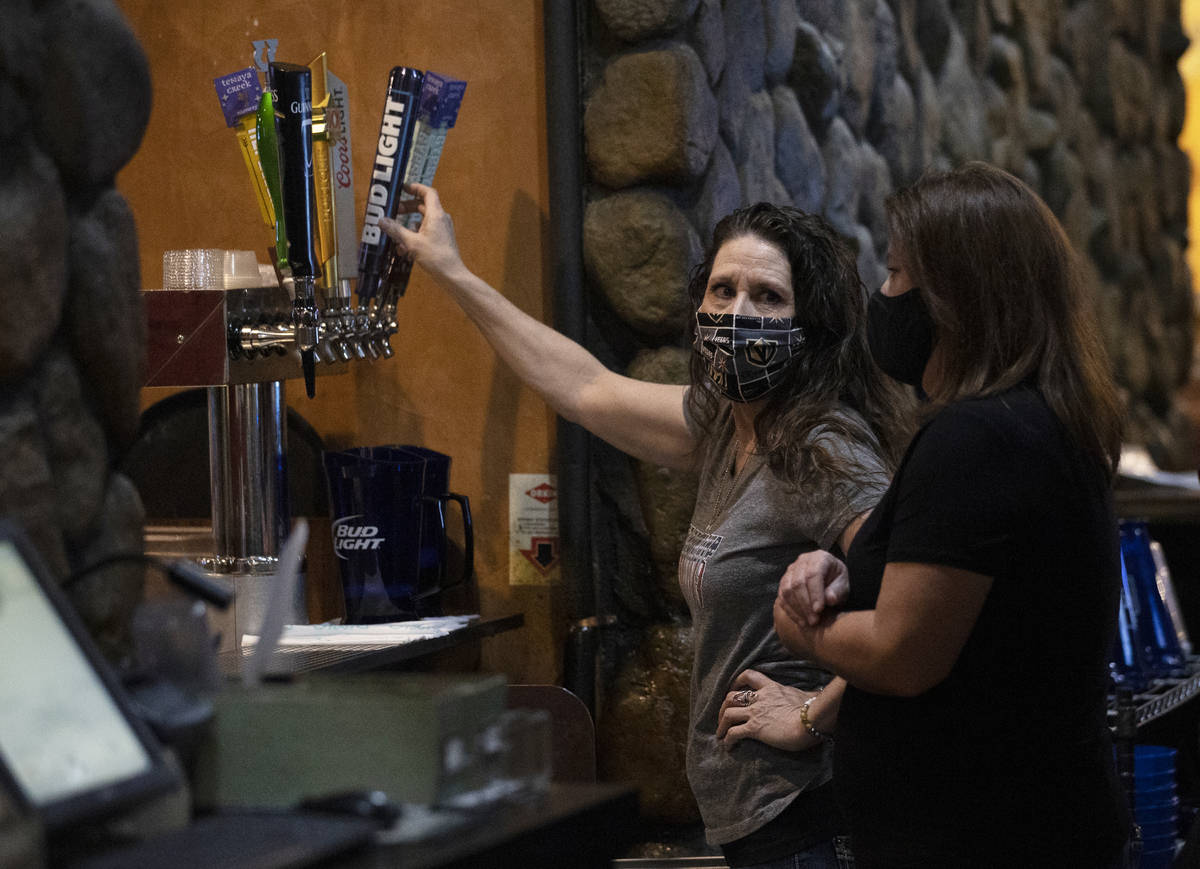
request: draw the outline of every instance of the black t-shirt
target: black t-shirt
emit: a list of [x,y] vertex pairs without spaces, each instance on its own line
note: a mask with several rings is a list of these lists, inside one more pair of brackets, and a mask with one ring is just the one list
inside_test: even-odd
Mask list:
[[905,699],[848,688],[840,711],[835,752],[835,788],[850,825],[859,867],[1108,866],[1128,834],[1128,819],[1115,774],[1106,716],[1107,664],[1114,635],[1120,582],[1116,526],[1106,474],[1096,462],[1075,447],[1037,389],[1022,386],[997,396],[963,401],[943,409],[918,432],[887,493],[857,535],[847,559],[852,584],[847,609],[873,609],[886,562],[915,562],[962,568],[994,579],[978,620],[946,680],[919,696]]

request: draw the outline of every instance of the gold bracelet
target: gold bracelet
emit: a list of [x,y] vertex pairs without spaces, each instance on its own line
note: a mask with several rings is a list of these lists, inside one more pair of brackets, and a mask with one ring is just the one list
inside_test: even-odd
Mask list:
[[823,686],[802,704],[801,711],[801,722],[807,732],[820,740],[832,742],[833,737],[816,729],[811,722],[809,716],[809,710],[811,705],[816,698],[823,690]]

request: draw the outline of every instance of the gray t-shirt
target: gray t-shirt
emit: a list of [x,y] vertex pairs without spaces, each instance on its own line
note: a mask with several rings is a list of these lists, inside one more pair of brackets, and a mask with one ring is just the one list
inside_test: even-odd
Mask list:
[[[799,491],[773,473],[761,456],[751,456],[739,474],[732,473],[734,426],[729,411],[722,411],[705,452],[695,510],[679,564],[679,582],[692,614],[694,642],[687,772],[711,844],[726,844],[748,835],[779,815],[801,793],[831,780],[831,757],[828,745],[801,752],[782,751],[750,738],[727,749],[715,736],[720,706],[738,674],[750,667],[783,684],[810,690],[827,682],[830,674],[792,655],[780,642],[773,629],[773,605],[782,573],[799,554],[815,549],[830,549],[850,522],[876,504],[889,484],[883,463],[876,454],[820,428],[810,436],[827,450],[852,459],[856,480],[814,480]],[[838,411],[852,417],[853,410]]]

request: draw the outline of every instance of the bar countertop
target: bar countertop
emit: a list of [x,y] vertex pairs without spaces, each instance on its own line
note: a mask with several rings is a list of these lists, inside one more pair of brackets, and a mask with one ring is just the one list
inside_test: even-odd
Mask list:
[[519,802],[504,802],[440,836],[416,842],[374,845],[349,855],[334,864],[342,869],[380,869],[403,866],[407,869],[432,869],[436,867],[568,867],[606,867],[633,843],[638,827],[638,803],[635,789],[630,785],[553,783],[545,794]]
[[[504,616],[477,620],[442,635],[422,637],[405,642],[388,642],[370,645],[296,645],[279,647],[275,652],[270,667],[271,673],[295,675],[305,673],[342,674],[394,668],[463,644],[522,627],[525,623],[523,614],[517,613]],[[224,676],[237,676],[244,660],[253,652],[253,646],[221,652],[218,656],[218,666]]]

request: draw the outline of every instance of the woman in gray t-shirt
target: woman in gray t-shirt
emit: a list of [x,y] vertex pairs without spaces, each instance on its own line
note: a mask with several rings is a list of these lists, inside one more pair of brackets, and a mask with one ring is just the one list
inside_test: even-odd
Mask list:
[[711,842],[722,846],[731,865],[746,866],[805,852],[833,866],[834,801],[826,796],[830,774],[821,734],[832,729],[841,688],[837,683],[817,697],[829,676],[788,656],[772,632],[772,606],[779,578],[792,559],[814,548],[845,547],[884,488],[901,444],[900,409],[904,404],[870,361],[864,329],[866,295],[848,247],[821,217],[763,202],[734,212],[719,223],[704,260],[694,271],[689,288],[697,310],[689,326],[696,352],[691,386],[646,383],[611,372],[581,346],[524,313],[464,266],[450,220],[433,188],[408,184],[415,198],[401,207],[424,215],[418,232],[384,218],[379,225],[452,296],[521,379],[564,416],[640,460],[700,473],[701,485],[691,530],[680,563],[680,582],[693,614],[695,645],[687,771]]

